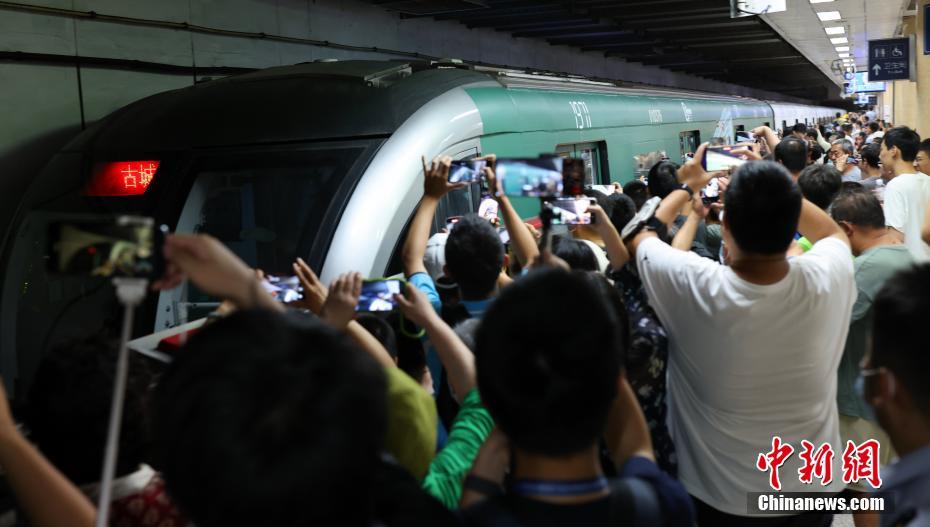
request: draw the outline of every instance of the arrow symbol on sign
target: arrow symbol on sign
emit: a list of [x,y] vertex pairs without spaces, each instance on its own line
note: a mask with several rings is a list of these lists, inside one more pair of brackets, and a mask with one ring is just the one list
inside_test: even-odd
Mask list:
[[876,76],[879,74],[882,69],[880,65],[876,64],[877,65],[874,65],[872,69],[874,70]]

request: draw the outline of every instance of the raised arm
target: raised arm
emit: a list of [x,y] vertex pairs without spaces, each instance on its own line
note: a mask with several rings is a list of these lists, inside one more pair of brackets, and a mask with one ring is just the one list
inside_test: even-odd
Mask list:
[[462,188],[465,184],[452,184],[448,182],[449,171],[452,159],[446,155],[433,161],[428,168],[423,158],[424,184],[424,194],[409,229],[402,251],[402,257],[405,275],[408,277],[426,271],[423,261],[430,232],[430,228],[441,197],[453,189]]
[[39,452],[18,430],[10,412],[5,390],[0,381],[0,465],[5,473],[7,481],[31,524],[37,527],[90,527],[95,524],[96,510],[90,501],[47,460]]
[[462,398],[477,385],[474,355],[455,333],[451,327],[442,320],[430,303],[425,294],[409,283],[406,288],[406,295],[395,295],[398,304],[405,317],[424,328],[446,371],[457,401],[461,402]]
[[686,221],[676,234],[672,242],[672,247],[685,251],[690,250],[694,241],[698,228],[701,222],[707,215],[707,210],[704,206],[699,196],[695,196],[692,200],[693,208],[689,214]]
[[756,136],[760,136],[764,137],[767,143],[769,148],[774,152],[775,147],[781,142],[774,130],[767,126],[759,126],[761,127],[753,128],[752,133]]
[[846,235],[840,227],[828,214],[812,203],[803,198],[801,211],[798,226],[798,231],[812,243],[816,243],[821,240],[830,237],[834,237],[842,241],[848,246],[850,244]]
[[612,459],[617,467],[622,466],[626,460],[634,456],[645,457],[654,461],[655,457],[648,426],[645,417],[632,389],[625,377],[621,377],[617,394],[608,417],[607,427],[605,431],[605,440]]
[[362,287],[362,276],[358,273],[348,273],[340,276],[331,284],[328,294],[321,310],[321,319],[334,328],[345,333],[364,351],[385,368],[397,367],[384,345],[360,324],[354,320],[355,313]]
[[[501,190],[494,171],[491,167],[485,167],[485,174],[491,194],[498,201],[503,220],[509,236],[512,250],[521,266],[525,266],[539,255],[539,250],[533,235],[527,228],[507,196]],[[488,156],[488,159],[493,161],[494,156]]]
[[153,284],[154,289],[169,289],[177,286],[186,277],[205,293],[229,301],[239,309],[259,308],[274,311],[284,311],[284,307],[264,291],[258,274],[218,240],[208,235],[189,235],[175,234],[167,237],[164,246],[164,255],[167,262],[167,271],[165,277]]
[[620,236],[616,229],[604,210],[600,206],[592,205],[589,209],[595,219],[594,226],[604,243],[612,269],[619,269],[629,261],[629,253]]
[[[677,189],[668,194],[662,201],[655,214],[656,218],[667,226],[671,226],[679,211],[691,198],[691,196],[700,192],[715,175],[705,171],[702,164],[708,143],[704,143],[697,149],[694,158],[685,163],[678,171],[678,180],[690,189],[690,193],[683,189]],[[644,230],[638,233],[634,238],[626,243],[631,258],[635,256],[637,247],[645,239],[656,236],[655,232]]]

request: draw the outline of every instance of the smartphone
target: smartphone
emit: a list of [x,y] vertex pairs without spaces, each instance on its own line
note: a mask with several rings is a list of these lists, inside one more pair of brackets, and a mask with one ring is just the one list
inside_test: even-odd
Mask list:
[[288,276],[266,275],[262,284],[263,288],[277,300],[284,303],[294,302],[303,298],[303,288],[297,276]]
[[748,143],[746,142],[752,143],[756,140],[754,135],[752,132],[740,131],[736,131],[736,143]]
[[166,227],[156,229],[153,218],[133,216],[83,216],[70,220],[53,221],[48,226],[47,268],[52,274],[82,275],[106,278],[113,277],[125,277],[154,279],[162,275],[164,267],[162,248]]
[[710,181],[701,191],[701,199],[705,206],[715,202],[719,201],[720,192],[719,189],[718,180],[715,178]]
[[470,184],[480,182],[483,170],[486,165],[486,160],[459,160],[452,161],[449,174],[449,183],[465,183]]
[[364,281],[356,311],[365,312],[388,312],[393,311],[397,308],[397,304],[394,298],[394,294],[402,294],[405,281],[398,279],[373,279]]
[[745,164],[747,161],[738,155],[735,155],[731,152],[746,148],[742,147],[727,145],[729,146],[711,146],[707,148],[702,163],[703,168],[709,172],[723,171],[733,167]]
[[583,159],[573,158],[563,158],[563,194],[567,196],[577,196],[584,194],[585,182],[585,164]]
[[594,215],[588,210],[590,206],[596,204],[596,199],[582,196],[578,197],[559,198],[551,201],[554,213],[553,224],[558,225],[589,225],[594,223]]
[[495,199],[488,196],[488,197],[483,198],[479,206],[478,215],[487,220],[492,221],[498,217],[499,209],[499,204]]
[[543,157],[541,158],[528,158],[498,159],[496,163],[496,173],[504,194],[516,197],[561,197],[563,189],[563,159],[559,157]]

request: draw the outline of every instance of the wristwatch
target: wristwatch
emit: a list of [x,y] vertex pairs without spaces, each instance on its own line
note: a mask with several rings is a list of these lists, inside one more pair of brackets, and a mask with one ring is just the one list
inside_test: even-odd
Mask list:
[[687,192],[689,196],[689,198],[693,197],[694,191],[689,185],[685,183],[680,186],[679,189]]
[[655,214],[662,199],[656,196],[647,200],[637,213],[626,225],[622,230],[621,235],[624,242],[627,243],[647,226],[653,220],[661,225],[663,223],[655,218]]

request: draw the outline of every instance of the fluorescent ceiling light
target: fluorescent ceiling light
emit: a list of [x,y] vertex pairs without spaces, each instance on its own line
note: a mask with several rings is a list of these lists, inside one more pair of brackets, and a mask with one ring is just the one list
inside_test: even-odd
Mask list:
[[834,0],[810,0],[810,4],[823,3],[836,1]]
[[846,52],[850,51],[850,47],[848,46],[838,46],[835,48],[837,52]]
[[818,18],[823,22],[840,20],[842,18],[839,11],[827,11],[825,12],[817,12]]
[[826,27],[825,30],[828,35],[837,35],[844,34],[845,32],[845,27],[841,26],[834,26],[832,27]]
[[830,39],[831,43],[835,45],[838,44],[847,44],[849,40],[845,37],[835,37],[837,38],[832,38]]
[[842,58],[848,58],[850,57],[850,53],[839,53],[839,57]]

